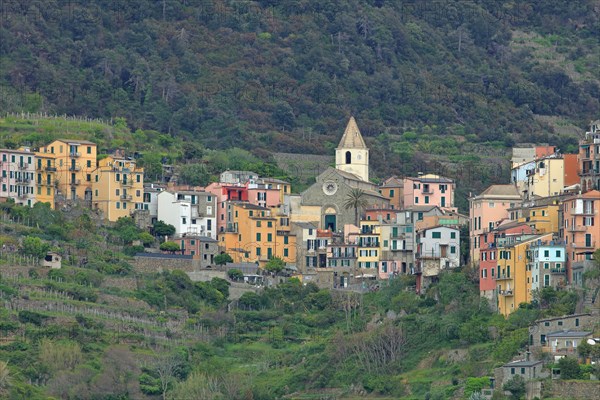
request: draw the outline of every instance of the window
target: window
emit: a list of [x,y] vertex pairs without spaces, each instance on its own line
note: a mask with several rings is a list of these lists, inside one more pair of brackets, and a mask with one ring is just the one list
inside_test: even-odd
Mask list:
[[91,180],[91,174],[86,174],[86,181],[90,182]]
[[557,250],[555,254],[556,256],[556,257],[560,258],[561,256],[561,251],[559,250]]
[[417,197],[415,197],[414,203],[417,204],[419,203],[419,198]]
[[575,326],[578,327],[579,327],[579,318],[576,318],[575,321]]
[[513,366],[511,369],[511,375],[514,375],[515,373],[515,369]]
[[429,204],[429,196],[425,196],[424,201],[425,199],[425,204]]
[[123,202],[123,209],[126,209],[127,207],[127,203],[125,202]]
[[524,375],[525,373],[525,369],[523,366],[521,369],[521,374]]
[[91,160],[87,160],[87,164],[86,164],[88,168],[91,168]]
[[261,221],[256,221],[256,227],[261,227]]
[[87,154],[91,154],[92,153],[92,149],[91,151],[92,147],[91,146],[87,146]]
[[261,241],[261,233],[256,233],[256,241],[259,242]]
[[558,321],[557,325],[560,326],[564,325],[563,324],[563,321]]
[[182,223],[183,225],[187,224],[187,220],[186,217],[182,217]]
[[267,227],[271,228],[273,225],[272,226],[272,221],[268,221],[267,223]]
[[347,164],[351,164],[351,152],[349,151],[348,150],[345,154],[345,163]]
[[284,244],[288,244],[289,242],[289,238],[288,236],[284,236]]
[[137,183],[141,182],[141,176],[140,174],[136,174],[136,181]]
[[441,237],[441,232],[432,232],[432,238],[436,239],[440,239]]
[[456,234],[455,232],[451,232],[450,235],[451,239],[455,239],[456,238]]
[[544,250],[544,257],[549,257],[549,250]]
[[392,189],[390,189],[389,193],[389,197],[393,198],[395,193],[396,192]]
[[273,234],[269,233],[267,235],[267,242],[272,242],[272,235]]
[[547,322],[544,322],[544,326],[549,327],[550,326],[550,322],[549,321],[545,321]]
[[116,196],[119,196],[120,194],[120,189],[116,189],[115,192]]
[[116,202],[116,209],[120,209],[120,202]]
[[288,257],[289,256],[289,252],[287,248],[284,248],[283,255],[284,257]]
[[450,253],[452,254],[456,254],[456,247],[454,246],[450,246]]
[[120,181],[120,175],[118,172],[116,175],[116,181]]

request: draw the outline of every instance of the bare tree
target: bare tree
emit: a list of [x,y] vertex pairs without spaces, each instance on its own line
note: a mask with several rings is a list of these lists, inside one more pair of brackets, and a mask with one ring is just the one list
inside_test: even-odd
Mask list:
[[151,367],[157,374],[160,381],[161,392],[163,400],[167,398],[167,393],[174,379],[177,370],[181,364],[181,359],[176,354],[170,353],[165,354],[157,354],[151,362]]

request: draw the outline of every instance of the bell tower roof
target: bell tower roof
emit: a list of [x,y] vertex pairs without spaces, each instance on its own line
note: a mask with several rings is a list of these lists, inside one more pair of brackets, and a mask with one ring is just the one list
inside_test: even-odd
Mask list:
[[361,134],[354,117],[351,116],[344,133],[337,148],[338,149],[367,149],[366,145]]

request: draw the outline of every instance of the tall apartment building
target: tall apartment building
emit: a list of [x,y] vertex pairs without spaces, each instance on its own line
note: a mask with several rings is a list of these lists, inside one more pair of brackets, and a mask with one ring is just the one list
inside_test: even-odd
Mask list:
[[55,209],[56,176],[55,158],[44,153],[36,152],[36,201],[49,203],[51,208]]
[[54,159],[56,186],[55,198],[59,197],[69,200],[83,199],[91,203],[93,194],[92,189],[92,176],[96,170],[97,148],[96,144],[89,141],[65,139],[60,139],[52,142],[46,146],[40,148],[39,153],[46,157],[50,157]]
[[120,153],[116,155],[109,156],[98,161],[97,166],[92,179],[91,174],[85,174],[85,181],[86,183],[93,179],[92,186],[93,194],[91,202],[93,208],[102,211],[104,218],[110,221],[115,221],[122,217],[127,217],[136,209],[143,208],[144,180],[144,173],[143,168],[138,167],[135,160],[125,157]]
[[27,150],[16,150],[2,149],[0,152],[0,169],[1,171],[0,198],[11,199],[17,204],[29,206],[33,206],[35,202],[35,154]]
[[581,190],[585,192],[589,190],[600,190],[600,120],[591,123],[590,131],[586,132],[585,136],[579,143],[579,151],[578,155]]
[[508,209],[514,207],[522,200],[515,185],[509,184],[507,185],[492,185],[485,190],[480,194],[469,198],[470,236],[470,260],[474,265],[478,265],[480,258],[481,238],[484,233],[492,231],[498,223],[504,219],[508,218]]

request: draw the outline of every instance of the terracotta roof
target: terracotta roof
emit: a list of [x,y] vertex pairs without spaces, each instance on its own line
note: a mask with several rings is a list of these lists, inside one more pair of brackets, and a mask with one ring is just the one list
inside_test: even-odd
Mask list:
[[348,148],[359,149],[368,149],[363,139],[359,129],[355,120],[353,116],[351,116],[344,133],[342,137],[338,146],[338,149]]

